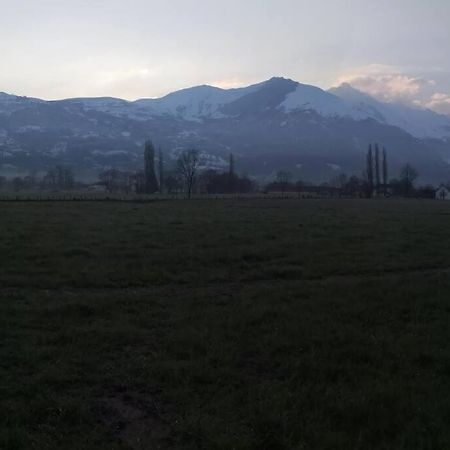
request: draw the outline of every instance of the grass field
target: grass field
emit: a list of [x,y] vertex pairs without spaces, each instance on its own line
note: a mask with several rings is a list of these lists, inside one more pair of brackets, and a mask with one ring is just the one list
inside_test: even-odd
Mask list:
[[430,201],[396,201],[199,200],[141,204],[94,202],[0,203],[0,449],[269,449],[340,449],[420,449],[450,449],[450,204]]

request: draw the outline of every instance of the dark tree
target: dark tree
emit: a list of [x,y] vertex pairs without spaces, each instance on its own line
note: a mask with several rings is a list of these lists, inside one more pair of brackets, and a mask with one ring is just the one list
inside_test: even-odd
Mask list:
[[364,184],[363,180],[361,180],[356,176],[351,176],[343,187],[342,189],[344,194],[348,196],[356,197],[360,197],[364,190]]
[[165,185],[169,194],[173,194],[178,192],[178,191],[182,189],[182,184],[180,181],[179,177],[176,176],[176,174],[168,174],[165,180]]
[[376,142],[375,147],[375,184],[376,184],[375,188],[377,196],[380,194],[380,187],[381,183],[380,176],[380,153],[379,146]]
[[348,177],[345,173],[341,173],[332,179],[330,183],[332,186],[338,188],[343,189],[345,185],[346,185],[348,181]]
[[23,178],[19,177],[15,177],[14,179],[13,177],[12,183],[13,189],[16,191],[18,191],[24,188],[25,184]]
[[[204,190],[209,194],[223,194],[231,192],[230,189],[230,177],[229,172],[223,173],[210,169],[203,172],[200,177],[199,182]],[[254,182],[246,176],[239,176],[235,174],[233,178],[233,193],[247,193],[252,192],[255,188]]]
[[367,155],[366,170],[367,174],[368,191],[367,193],[369,198],[373,196],[374,179],[373,176],[373,158],[372,145],[369,145],[369,147]]
[[145,176],[144,174],[141,170],[140,172],[134,173],[131,178],[131,190],[138,194],[144,194],[145,192]]
[[386,148],[383,147],[383,162],[382,166],[383,178],[383,192],[385,196],[387,195],[388,175],[388,168],[387,153]]
[[186,190],[187,195],[189,199],[191,198],[193,189],[196,181],[198,168],[199,164],[199,153],[196,149],[191,149],[182,152],[177,161],[177,166],[178,172],[183,180]]
[[159,189],[162,194],[165,188],[165,182],[164,163],[164,158],[163,153],[161,148],[159,148]]
[[228,189],[230,193],[233,193],[235,189],[235,177],[236,179],[235,173],[234,160],[234,156],[231,152],[230,154],[229,165],[229,170],[228,179],[229,177],[228,184],[229,184]]
[[104,186],[106,191],[110,193],[117,191],[119,188],[119,171],[115,169],[110,169],[100,173],[99,176],[100,183]]
[[56,190],[60,189],[63,190],[73,189],[75,183],[73,174],[72,169],[58,165],[50,169],[44,177],[42,181],[43,187],[52,189]]
[[402,193],[407,197],[411,195],[414,189],[414,183],[418,176],[418,171],[409,164],[407,164],[401,169],[400,176],[400,180],[402,188]]
[[152,194],[158,191],[158,184],[155,172],[155,150],[152,141],[147,141],[145,145],[144,157],[145,161],[144,175],[145,179],[145,194]]
[[277,174],[276,178],[276,182],[279,187],[283,197],[289,185],[292,178],[292,174],[290,172],[286,171],[279,171]]

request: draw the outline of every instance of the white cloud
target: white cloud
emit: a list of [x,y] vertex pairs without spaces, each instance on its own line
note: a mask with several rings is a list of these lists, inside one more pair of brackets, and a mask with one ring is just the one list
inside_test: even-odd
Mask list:
[[440,113],[450,114],[450,94],[441,93],[437,82],[433,79],[428,78],[403,71],[398,67],[379,64],[372,64],[370,65],[354,68],[347,71],[338,77],[337,84],[348,83],[357,89],[385,102],[400,102],[408,105],[428,108]]
[[442,93],[435,93],[425,105],[427,107],[431,109],[441,113],[450,115],[450,95]]
[[215,81],[214,80],[211,84],[214,86],[224,89],[239,88],[249,83],[249,81],[245,79],[238,77],[230,77],[232,78],[227,78]]

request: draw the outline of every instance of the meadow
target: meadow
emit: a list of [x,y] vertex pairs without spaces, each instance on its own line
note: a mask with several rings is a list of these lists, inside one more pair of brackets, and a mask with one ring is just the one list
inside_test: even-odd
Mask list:
[[122,202],[0,202],[0,449],[108,449],[345,450],[360,449],[431,450],[450,449],[450,203],[413,200],[227,200],[158,201],[152,203]]

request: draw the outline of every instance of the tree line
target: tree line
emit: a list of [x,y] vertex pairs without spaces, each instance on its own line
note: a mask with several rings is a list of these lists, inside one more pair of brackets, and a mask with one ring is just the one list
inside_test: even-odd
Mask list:
[[248,193],[256,190],[256,185],[249,177],[236,174],[235,169],[234,155],[230,153],[227,171],[218,171],[204,167],[201,163],[201,153],[195,149],[186,149],[179,154],[174,164],[167,169],[163,151],[159,149],[158,154],[151,140],[145,143],[143,159],[144,163],[143,171],[127,172],[114,169],[109,169],[99,174],[99,185],[103,186],[107,192],[119,192],[143,194],[153,194],[157,193],[178,194],[183,193],[190,199],[195,192],[211,194]]
[[362,197],[366,198],[396,196],[409,197],[434,197],[435,188],[429,185],[416,187],[416,181],[418,177],[418,172],[411,164],[407,163],[400,169],[398,177],[389,179],[389,170],[388,153],[385,147],[376,143],[369,145],[366,155],[365,167],[360,177],[354,175],[350,176],[344,173],[337,174],[328,182],[317,185],[300,180],[295,181],[291,172],[282,170],[277,173],[274,180],[266,185],[264,191],[269,192],[279,192],[282,196],[288,192],[302,192],[315,191],[323,193],[333,193],[344,196],[353,197]]
[[61,165],[56,165],[48,170],[44,176],[38,176],[36,171],[31,171],[27,176],[18,176],[8,179],[5,177],[0,177],[0,188],[6,188],[14,191],[27,190],[34,190],[38,189],[47,190],[71,190],[80,185],[77,183],[72,169]]
[[417,188],[415,184],[418,177],[418,171],[408,163],[401,168],[397,178],[389,178],[389,168],[388,153],[385,147],[377,143],[368,145],[365,161],[365,167],[360,177],[339,173],[326,183],[315,185],[302,180],[293,180],[293,174],[286,170],[280,170],[272,181],[261,187],[252,179],[245,175],[236,174],[234,154],[230,154],[227,169],[219,171],[203,166],[200,152],[195,149],[188,149],[181,152],[175,161],[166,166],[165,155],[160,147],[157,152],[152,140],[145,141],[143,156],[143,171],[125,171],[112,168],[102,171],[99,175],[97,183],[87,186],[76,181],[72,169],[58,164],[50,169],[39,178],[35,171],[26,176],[9,179],[0,176],[0,188],[7,188],[15,191],[40,189],[55,191],[66,191],[76,189],[97,188],[110,193],[139,194],[179,194],[184,193],[189,199],[196,192],[210,194],[232,194],[249,193],[258,191],[277,192],[283,195],[287,192],[302,192],[314,190],[320,193],[338,193],[343,196],[362,197],[370,198],[384,196],[424,196],[433,197],[435,189],[431,186]]

